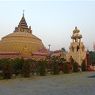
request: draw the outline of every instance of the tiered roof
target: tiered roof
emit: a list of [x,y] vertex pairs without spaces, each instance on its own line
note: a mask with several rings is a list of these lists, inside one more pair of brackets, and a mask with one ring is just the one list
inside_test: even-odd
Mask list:
[[28,26],[25,19],[24,14],[23,15],[19,23],[18,27],[19,27],[23,28],[28,29]]
[[24,12],[23,15],[19,23],[18,27],[16,27],[14,32],[23,32],[32,33],[31,26],[28,27],[27,23],[24,16]]

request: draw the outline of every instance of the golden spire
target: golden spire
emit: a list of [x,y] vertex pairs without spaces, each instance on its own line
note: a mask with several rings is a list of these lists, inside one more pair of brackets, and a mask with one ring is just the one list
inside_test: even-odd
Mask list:
[[23,11],[23,15],[20,21],[18,26],[22,28],[27,29],[28,27],[28,26],[25,19],[24,14],[24,9]]
[[32,33],[31,27],[28,28],[28,26],[24,16],[24,9],[23,12],[22,17],[18,25],[18,27],[16,27],[14,32],[25,32]]
[[24,18],[24,14],[25,10],[23,10],[23,16]]

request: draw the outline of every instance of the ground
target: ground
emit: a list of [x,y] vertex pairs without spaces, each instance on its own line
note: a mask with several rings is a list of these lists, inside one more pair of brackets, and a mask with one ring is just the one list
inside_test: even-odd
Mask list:
[[80,73],[64,74],[57,75],[41,76],[34,76],[30,78],[20,78],[8,80],[0,80],[0,95],[95,95],[95,77],[94,79],[95,72],[80,72]]

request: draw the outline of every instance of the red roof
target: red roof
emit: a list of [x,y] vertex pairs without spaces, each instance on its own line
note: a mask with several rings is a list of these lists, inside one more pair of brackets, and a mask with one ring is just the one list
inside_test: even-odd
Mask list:
[[20,53],[16,52],[0,52],[0,55],[20,55]]

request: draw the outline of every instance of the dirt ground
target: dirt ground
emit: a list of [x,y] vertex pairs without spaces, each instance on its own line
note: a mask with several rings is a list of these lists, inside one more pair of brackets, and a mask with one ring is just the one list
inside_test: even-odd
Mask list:
[[0,80],[0,95],[95,95],[95,72],[80,72],[80,73],[64,74],[57,75],[41,76],[34,76],[30,78],[19,78],[7,80]]

